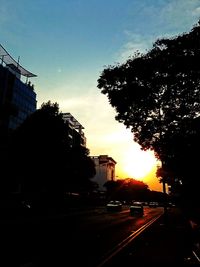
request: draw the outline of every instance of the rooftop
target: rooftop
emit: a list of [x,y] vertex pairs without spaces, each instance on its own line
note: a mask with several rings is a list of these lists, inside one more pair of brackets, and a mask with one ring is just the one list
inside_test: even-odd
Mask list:
[[81,129],[81,130],[85,128],[70,114],[72,113],[63,113],[63,119],[68,121],[72,123],[75,129]]
[[20,62],[15,61],[10,55],[3,47],[4,46],[0,45],[0,58],[3,65],[4,62],[4,64],[12,69],[16,72],[28,78],[31,77],[36,77],[38,76],[30,72],[24,68],[18,63]]

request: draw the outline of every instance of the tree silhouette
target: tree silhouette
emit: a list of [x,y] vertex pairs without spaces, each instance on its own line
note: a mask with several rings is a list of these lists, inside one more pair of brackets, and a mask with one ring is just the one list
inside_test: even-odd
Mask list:
[[[110,103],[116,110],[117,113],[116,120],[123,123],[132,130],[136,142],[140,144],[143,150],[153,149],[157,158],[163,163],[163,171],[167,176],[173,173],[173,179],[177,177],[187,183],[191,184],[197,180],[197,170],[193,167],[196,163],[194,152],[198,150],[195,146],[199,135],[192,125],[198,120],[200,108],[200,70],[199,66],[200,52],[200,22],[198,22],[189,33],[182,34],[173,38],[168,38],[157,40],[146,54],[136,53],[133,57],[123,64],[119,64],[105,68],[98,80],[98,86],[102,93],[107,95]],[[192,178],[190,174],[192,166],[196,178]]]
[[104,186],[106,187],[107,191],[107,197],[110,199],[114,199],[130,201],[135,200],[143,200],[148,197],[149,189],[148,190],[148,185],[141,181],[136,180],[132,178],[127,178],[125,179],[119,179],[116,181],[110,181],[106,182]]
[[64,193],[72,188],[78,191],[83,188],[86,190],[91,187],[90,179],[95,175],[95,167],[92,161],[89,157],[89,150],[77,144],[76,147],[71,147],[68,137],[68,124],[64,122],[61,111],[60,113],[58,103],[51,103],[50,101],[42,104],[41,108],[37,110],[27,118],[21,126],[14,132],[12,142],[12,157],[13,169],[10,173],[18,177],[17,181],[20,186],[21,191],[28,197],[39,195],[39,197],[49,195],[58,197],[62,197]]

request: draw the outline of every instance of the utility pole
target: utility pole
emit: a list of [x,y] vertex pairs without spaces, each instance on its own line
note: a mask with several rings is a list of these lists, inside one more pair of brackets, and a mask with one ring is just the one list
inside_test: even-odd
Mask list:
[[[167,222],[167,205],[166,190],[166,183],[167,179],[166,175],[165,170],[164,170],[162,178],[163,191],[164,197],[164,201],[163,205],[164,211],[164,221],[166,225]],[[163,169],[164,165],[162,162],[162,167]]]

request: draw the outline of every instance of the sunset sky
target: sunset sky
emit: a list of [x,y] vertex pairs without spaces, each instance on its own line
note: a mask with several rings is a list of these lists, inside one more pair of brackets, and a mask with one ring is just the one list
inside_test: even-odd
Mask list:
[[38,109],[43,102],[50,100],[58,103],[62,112],[69,112],[83,125],[91,157],[103,154],[109,155],[117,162],[116,169],[117,178],[131,177],[136,178],[146,177],[142,180],[147,183],[152,190],[162,190],[162,186],[155,177],[156,161],[152,152],[143,152],[137,144],[133,142],[133,136],[131,132],[115,120],[115,111],[109,104],[106,96],[102,95],[97,87],[97,81],[101,73],[106,66],[124,62],[137,50],[144,52],[151,47],[153,42],[160,37],[170,37],[190,30],[198,20],[200,16],[200,0],[59,0],[55,1],[51,0],[0,0],[0,30],[1,34],[0,43],[16,60],[20,57],[20,64],[38,76],[30,81],[35,85],[35,90],[37,94]]

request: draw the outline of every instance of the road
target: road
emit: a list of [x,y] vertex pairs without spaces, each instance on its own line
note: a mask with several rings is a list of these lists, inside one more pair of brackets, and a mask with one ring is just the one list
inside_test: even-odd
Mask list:
[[107,212],[104,206],[93,210],[81,212],[76,210],[60,217],[52,217],[48,219],[42,218],[36,218],[22,222],[18,221],[7,224],[4,233],[5,238],[4,249],[6,256],[8,253],[7,261],[14,263],[24,264],[29,262],[34,266],[49,266],[50,264],[56,266],[84,266],[91,267],[100,266],[103,261],[110,255],[114,248],[118,247],[121,242],[125,242],[127,238],[148,222],[163,213],[163,208],[154,208],[144,207],[144,217],[139,218],[131,216],[127,207],[123,208],[122,212]]
[[[72,251],[80,251],[78,260],[80,260],[86,264],[83,266],[96,266],[106,254],[110,251],[130,235],[145,224],[152,219],[156,217],[163,212],[163,208],[144,208],[144,216],[140,218],[130,216],[129,210],[125,210],[119,213],[102,213],[88,217],[83,217],[76,222],[78,223],[71,228],[74,230],[70,236],[70,240]],[[73,253],[70,253],[72,260],[77,259],[73,255]]]

